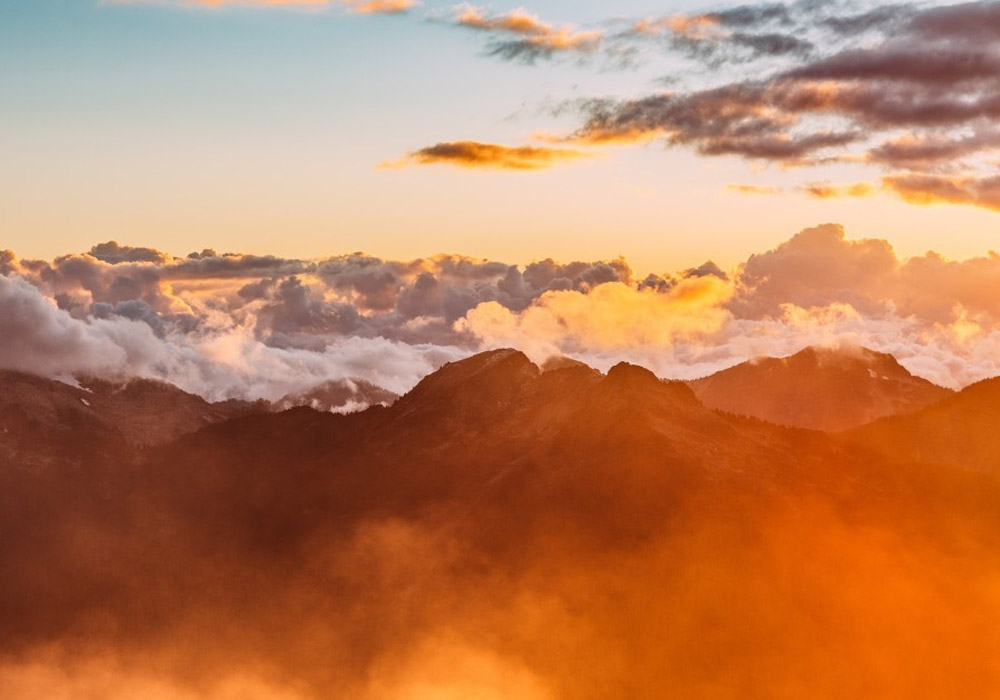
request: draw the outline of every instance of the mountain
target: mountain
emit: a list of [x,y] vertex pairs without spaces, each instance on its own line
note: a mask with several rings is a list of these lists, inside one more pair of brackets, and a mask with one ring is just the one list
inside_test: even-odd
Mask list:
[[[603,374],[575,362],[538,367],[517,350],[497,350],[443,366],[390,406],[341,415],[301,408],[250,414],[215,423],[143,452],[131,463],[109,460],[62,471],[58,481],[7,463],[0,467],[0,662],[58,659],[58,677],[92,657],[103,689],[120,669],[154,669],[185,692],[164,697],[283,697],[291,700],[471,697],[546,700],[660,699],[664,693],[692,698],[909,698],[997,697],[1000,650],[1000,556],[994,542],[1000,523],[1000,483],[990,474],[890,457],[849,440],[711,410],[682,382],[660,380],[646,369],[622,363]],[[274,692],[250,693],[226,683],[262,677]]]
[[386,406],[398,399],[398,395],[364,380],[356,379],[336,379],[318,385],[308,390],[289,394],[274,403],[274,410],[282,411],[297,407],[308,407],[318,411],[337,413],[347,413],[378,405]]
[[697,397],[709,407],[735,414],[751,416],[781,425],[825,431],[839,431],[859,426],[884,416],[913,412],[947,397],[952,391],[911,374],[890,355],[859,347],[822,348],[809,347],[789,357],[781,358],[757,358],[709,376],[689,382]]
[[236,401],[211,404],[168,383],[141,379],[117,382],[85,377],[69,383],[11,371],[0,372],[0,459],[41,465],[57,461],[78,461],[84,457],[105,454],[120,454],[132,448],[149,448],[164,444],[211,424],[263,409],[262,405]]
[[912,461],[940,463],[1000,474],[1000,433],[997,429],[997,419],[1000,414],[1000,377],[978,382],[936,404],[912,414],[884,418],[847,433],[850,439],[888,455]]

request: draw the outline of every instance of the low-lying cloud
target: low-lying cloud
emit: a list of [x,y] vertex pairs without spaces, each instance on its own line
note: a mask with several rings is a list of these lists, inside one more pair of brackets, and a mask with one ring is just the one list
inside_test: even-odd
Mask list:
[[561,263],[547,259],[523,265],[449,255],[395,262],[358,253],[311,261],[202,251],[181,259],[152,249],[108,243],[50,261],[22,260],[9,250],[0,255],[0,367],[57,377],[80,375],[159,378],[211,399],[276,398],[336,379],[357,378],[401,394],[440,365],[490,347],[516,346],[540,362],[554,354],[574,356],[604,369],[623,359],[648,366],[664,377],[696,377],[759,355],[787,355],[811,344],[853,343],[892,353],[913,370],[938,383],[955,388],[1000,373],[1000,299],[992,292],[1000,286],[1000,258],[996,253],[958,262],[933,254],[901,260],[884,239],[850,240],[838,225],[810,229],[726,272],[710,262],[697,268],[638,277],[626,260]]

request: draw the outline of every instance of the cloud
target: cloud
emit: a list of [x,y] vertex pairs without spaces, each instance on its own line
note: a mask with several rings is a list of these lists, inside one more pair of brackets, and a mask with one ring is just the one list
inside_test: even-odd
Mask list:
[[513,39],[494,39],[487,50],[490,54],[510,60],[520,60],[529,64],[540,58],[548,58],[557,53],[570,52],[589,54],[599,50],[603,39],[603,32],[599,30],[581,30],[571,26],[555,27],[542,21],[538,17],[520,9],[503,14],[489,15],[485,9],[469,4],[454,7],[454,25],[498,36],[513,36]]
[[301,306],[295,283],[289,284],[291,301],[280,297],[279,303],[286,312],[279,327],[320,331],[342,331],[311,349],[274,347],[256,338],[252,319],[241,326],[229,319],[216,321],[215,328],[184,333],[176,328],[160,337],[151,325],[108,310],[103,317],[75,318],[44,297],[39,290],[21,278],[0,276],[0,337],[0,368],[58,377],[84,375],[155,378],[171,382],[185,390],[213,400],[237,398],[274,400],[332,379],[356,377],[398,393],[406,390],[439,365],[469,353],[456,347],[402,343],[382,338],[365,338],[350,335],[325,315]]
[[459,329],[472,333],[490,347],[517,346],[540,360],[550,355],[577,352],[584,348],[600,351],[623,350],[637,346],[669,345],[680,339],[690,338],[717,331],[727,316],[721,305],[732,293],[731,287],[716,276],[691,276],[663,293],[648,289],[639,289],[617,282],[602,283],[586,293],[575,291],[549,291],[537,298],[527,310],[516,314],[494,302],[487,302],[470,311],[459,323]]
[[1000,212],[1000,175],[982,178],[968,175],[956,176],[949,176],[930,174],[905,174],[886,177],[883,181],[886,188],[897,194],[907,202],[924,205],[941,203],[956,204],[968,204]]
[[777,195],[783,192],[782,188],[760,186],[748,184],[728,184],[727,189],[741,194],[752,195]]
[[393,163],[387,163],[382,166],[391,168],[417,165],[448,164],[471,169],[515,170],[519,171],[547,169],[559,163],[591,157],[591,154],[578,150],[540,146],[523,146],[515,147],[471,141],[458,141],[441,143],[415,151],[400,161]]
[[51,376],[82,374],[160,378],[208,398],[277,398],[288,393],[304,391],[330,380],[356,377],[401,394],[442,363],[475,352],[474,340],[454,330],[453,323],[483,301],[495,301],[519,310],[549,289],[587,289],[609,280],[631,283],[631,270],[623,260],[561,264],[548,259],[520,267],[501,262],[446,255],[408,261],[386,261],[359,253],[312,261],[206,252],[180,258],[150,249],[131,249],[111,242],[96,246],[87,254],[61,256],[52,261],[21,260],[11,251],[0,252],[3,315],[0,330],[12,339],[0,345],[0,367]]
[[867,198],[873,196],[877,191],[876,187],[868,183],[857,183],[846,185],[834,185],[822,183],[813,183],[815,184],[804,185],[801,189],[805,194],[813,198],[819,199],[848,198]]
[[841,226],[827,225],[805,230],[771,251],[752,256],[731,275],[721,275],[707,265],[659,285],[645,281],[630,285],[612,284],[574,291],[545,293],[519,313],[495,303],[483,303],[457,324],[489,347],[516,346],[540,362],[551,355],[568,355],[605,370],[622,359],[647,366],[666,377],[689,378],[705,375],[759,355],[785,356],[811,345],[862,345],[896,355],[908,368],[944,386],[957,387],[1000,373],[1000,364],[992,354],[1000,342],[1000,304],[992,292],[1000,283],[1000,258],[995,255],[963,261],[949,261],[933,254],[901,261],[883,239],[848,240]]
[[[562,263],[549,259],[523,265],[451,255],[394,262],[356,252],[313,261],[204,251],[182,259],[151,249],[102,244],[85,254],[61,256],[52,261],[20,260],[10,251],[0,252],[0,367],[51,376],[86,374],[158,378],[208,398],[278,398],[338,379],[357,378],[401,394],[434,368],[487,347],[518,346],[540,361],[553,354],[572,355],[604,369],[624,359],[654,368],[664,376],[693,377],[763,354],[790,354],[811,343],[852,343],[890,352],[935,381],[954,387],[998,372],[994,351],[1000,346],[1000,258],[995,254],[954,262],[933,254],[901,260],[884,239],[849,240],[841,226],[830,224],[809,229],[727,271],[710,262],[689,269],[637,277],[625,259]],[[821,185],[815,196],[848,194],[853,186]]]
[[[627,99],[590,99],[576,102],[583,123],[565,141],[585,144],[638,143],[661,138],[670,146],[691,148],[703,156],[733,156],[785,166],[814,166],[840,162],[866,163],[888,171],[880,186],[912,202],[932,201],[995,208],[996,158],[1000,145],[994,124],[1000,116],[1000,50],[995,40],[998,2],[975,2],[943,7],[891,6],[851,14],[848,4],[795,3],[746,5],[718,12],[640,20],[616,36],[622,42],[657,40],[670,52],[681,53],[716,68],[729,64],[730,81],[697,89],[656,93]],[[877,184],[829,189],[805,185],[805,193],[823,196],[859,196],[879,188]],[[752,64],[744,77],[732,66]]]

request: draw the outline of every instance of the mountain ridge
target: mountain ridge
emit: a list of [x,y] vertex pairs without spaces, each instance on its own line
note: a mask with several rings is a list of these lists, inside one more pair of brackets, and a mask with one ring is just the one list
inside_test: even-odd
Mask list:
[[887,415],[916,411],[943,399],[953,392],[910,373],[891,355],[856,346],[842,346],[831,348],[810,346],[792,355],[782,358],[756,358],[708,376],[688,382],[700,400],[709,407],[736,414],[752,416],[781,425],[833,432],[854,428]]

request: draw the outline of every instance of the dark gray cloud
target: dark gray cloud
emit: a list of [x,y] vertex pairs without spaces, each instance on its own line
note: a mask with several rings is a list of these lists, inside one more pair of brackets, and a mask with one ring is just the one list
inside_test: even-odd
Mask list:
[[802,2],[788,5],[748,5],[713,13],[672,16],[635,24],[632,36],[664,36],[667,43],[717,67],[728,63],[770,60],[755,77],[700,90],[666,92],[622,100],[594,99],[577,103],[584,122],[566,141],[595,144],[663,139],[671,146],[686,146],[705,156],[732,156],[799,167],[843,160],[866,162],[891,171],[878,186],[913,202],[937,201],[996,208],[995,185],[999,142],[994,125],[1000,117],[1000,44],[992,39],[1000,35],[1000,2],[977,2],[939,7],[897,5],[858,10],[857,6]]
[[170,261],[170,256],[151,248],[123,246],[115,241],[94,245],[89,252],[89,255],[101,261],[113,264],[128,262],[164,263]]

